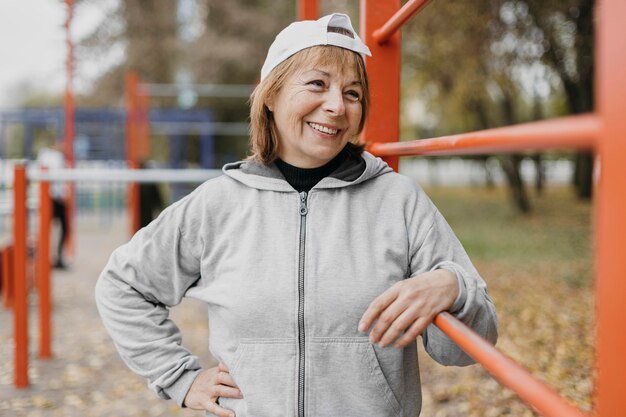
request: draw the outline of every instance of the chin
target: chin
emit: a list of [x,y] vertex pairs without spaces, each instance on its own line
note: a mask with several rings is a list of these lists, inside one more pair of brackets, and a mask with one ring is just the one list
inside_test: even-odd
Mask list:
[[333,159],[336,155],[338,155],[341,150],[342,149],[335,149],[331,150],[325,150],[310,154],[310,159],[318,161],[320,166],[328,162]]

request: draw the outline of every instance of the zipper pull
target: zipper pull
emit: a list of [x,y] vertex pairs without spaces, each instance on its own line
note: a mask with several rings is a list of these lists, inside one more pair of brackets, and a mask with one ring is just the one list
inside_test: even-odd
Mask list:
[[301,192],[300,195],[300,214],[301,216],[305,216],[308,212],[307,203],[307,193],[305,192]]

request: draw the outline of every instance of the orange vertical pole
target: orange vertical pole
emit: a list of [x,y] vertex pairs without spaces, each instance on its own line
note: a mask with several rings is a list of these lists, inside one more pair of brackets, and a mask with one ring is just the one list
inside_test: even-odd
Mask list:
[[[400,43],[401,39],[399,31],[395,33],[384,43],[380,44],[375,40],[373,32],[384,24],[400,7],[400,0],[389,0],[380,2],[373,0],[361,0],[360,26],[361,36],[372,52],[372,57],[367,57],[366,62],[370,85],[371,103],[370,113],[361,138],[364,143],[379,142],[395,142],[399,140],[400,132],[399,114],[400,108],[400,72],[401,54]],[[399,157],[389,156],[384,159],[394,170],[398,171]]]
[[137,121],[138,116],[137,111],[137,96],[136,92],[138,83],[139,82],[137,73],[133,72],[127,72],[125,81],[126,99],[126,110],[127,114],[126,129],[126,155],[128,163],[136,162],[135,141],[136,143]]
[[51,358],[51,311],[50,266],[50,226],[52,214],[52,206],[49,192],[51,184],[47,181],[41,181],[40,187],[39,228],[39,234],[37,256],[38,256],[37,279],[40,334],[39,343],[39,354],[40,358],[45,359]]
[[[128,190],[128,202],[129,220],[130,234],[133,235],[139,230],[140,226],[140,220],[139,216],[140,212],[140,191],[138,183],[129,183]],[[129,162],[129,169],[138,169],[139,167],[138,163],[134,162]]]
[[14,323],[15,345],[15,387],[24,388],[29,386],[28,377],[28,297],[26,272],[27,258],[27,219],[26,190],[27,186],[26,177],[26,171],[23,165],[15,166],[14,183],[14,248],[13,252],[14,284]]
[[319,10],[318,0],[299,0],[297,10],[297,20],[318,20]]
[[11,246],[6,246],[2,251],[2,271],[3,305],[5,309],[10,309],[13,304],[13,280],[11,264]]
[[[74,168],[74,156],[73,147],[75,132],[75,103],[73,86],[74,64],[74,47],[71,36],[71,24],[73,16],[73,10],[74,0],[65,0],[67,11],[65,25],[67,51],[66,62],[66,76],[67,74],[64,108],[65,112],[65,154],[66,164],[68,168]],[[66,238],[64,245],[71,254],[74,250],[74,218],[75,196],[75,183],[71,182],[68,187],[69,192],[67,197],[66,206],[67,227],[68,227]]]
[[[126,96],[127,118],[126,146],[128,167],[136,170],[139,166],[137,147],[139,128],[139,111],[138,88],[139,80],[138,75],[134,72],[129,72],[126,77]],[[129,183],[128,190],[128,206],[130,235],[134,234],[139,228],[140,224],[139,213],[139,185],[136,183]]]
[[151,150],[150,135],[149,108],[149,96],[138,91],[137,94],[138,111],[139,115],[137,137],[138,141],[137,152],[137,159],[140,161],[144,161],[149,159]]
[[596,207],[596,281],[597,336],[596,355],[597,374],[596,389],[596,407],[598,417],[626,417],[626,396],[624,387],[626,383],[626,333],[622,318],[626,291],[626,212],[626,119],[623,112],[626,107],[626,82],[623,77],[626,66],[626,49],[622,44],[626,14],[626,2],[604,0],[597,3],[596,13],[599,13],[596,24],[597,41],[596,56],[596,107],[602,122],[603,133],[598,148],[600,167],[600,175],[595,199]]

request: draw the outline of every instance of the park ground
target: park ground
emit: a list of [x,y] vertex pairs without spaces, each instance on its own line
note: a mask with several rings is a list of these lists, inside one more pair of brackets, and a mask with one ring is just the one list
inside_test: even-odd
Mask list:
[[[527,216],[516,213],[503,188],[432,188],[427,190],[454,229],[487,283],[498,312],[500,327],[499,349],[521,363],[586,411],[592,408],[594,318],[591,227],[592,209],[591,203],[578,201],[568,187],[551,187],[532,197],[533,212]],[[179,409],[173,402],[160,400],[147,388],[144,381],[130,372],[120,360],[98,317],[93,298],[95,282],[111,251],[128,237],[124,218],[94,218],[85,216],[79,218],[75,260],[67,271],[54,271],[53,280],[54,313],[53,330],[53,360],[37,360],[37,335],[36,298],[31,298],[30,322],[31,336],[30,388],[20,390],[13,388],[13,359],[12,314],[10,310],[0,310],[0,417],[128,417],[203,416],[201,412]],[[518,400],[512,392],[501,387],[478,365],[465,368],[443,367],[435,363],[421,349],[420,358],[424,402],[422,417],[463,417],[532,416],[537,415]],[[195,300],[186,300],[171,313],[183,331],[185,345],[200,355],[202,364],[210,367],[215,363],[207,351],[208,331],[204,307]]]

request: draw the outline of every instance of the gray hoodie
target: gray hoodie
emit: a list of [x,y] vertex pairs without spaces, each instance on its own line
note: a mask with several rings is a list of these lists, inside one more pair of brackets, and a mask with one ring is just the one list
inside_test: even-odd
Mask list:
[[[225,165],[223,175],[204,183],[188,196],[166,209],[157,219],[114,252],[99,279],[95,293],[100,314],[124,361],[133,371],[148,379],[150,387],[164,398],[171,398],[181,405],[190,386],[200,369],[199,360],[181,345],[180,331],[168,317],[168,307],[179,304],[184,296],[200,299],[207,304],[210,330],[209,348],[214,357],[225,364],[242,392],[244,399],[220,398],[221,406],[234,410],[238,417],[322,416],[361,417],[418,416],[422,404],[415,342],[403,349],[373,345],[356,327],[370,302],[397,281],[442,267],[456,273],[461,288],[451,312],[494,344],[497,337],[497,319],[483,281],[450,228],[425,193],[410,180],[392,171],[383,161],[366,152],[359,158],[350,158],[333,175],[326,177],[307,193],[296,193],[275,167],[247,161]],[[422,336],[427,353],[443,365],[467,365],[473,361],[432,324]]]

